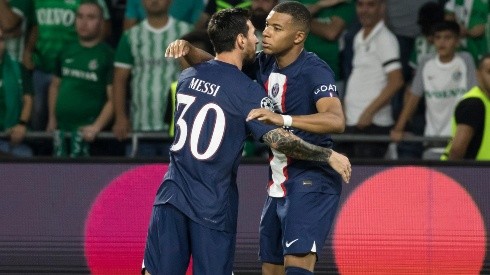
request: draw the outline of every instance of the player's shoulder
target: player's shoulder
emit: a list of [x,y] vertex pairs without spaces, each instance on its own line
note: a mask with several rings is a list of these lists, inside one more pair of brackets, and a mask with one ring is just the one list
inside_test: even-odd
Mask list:
[[301,66],[301,73],[304,75],[313,76],[311,77],[328,75],[334,78],[334,73],[328,64],[314,53],[305,51],[299,58],[302,61],[297,64]]

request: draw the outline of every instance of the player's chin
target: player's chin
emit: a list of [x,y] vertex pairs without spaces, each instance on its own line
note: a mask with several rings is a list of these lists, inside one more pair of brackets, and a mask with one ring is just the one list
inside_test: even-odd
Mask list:
[[262,50],[263,52],[264,53],[268,55],[269,55],[273,54],[273,50],[267,45],[268,46],[264,45]]

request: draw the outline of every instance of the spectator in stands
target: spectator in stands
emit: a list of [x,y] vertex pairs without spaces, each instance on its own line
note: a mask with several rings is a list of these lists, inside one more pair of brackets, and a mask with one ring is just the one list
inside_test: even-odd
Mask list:
[[[173,0],[170,5],[169,14],[177,20],[184,21],[191,24],[195,24],[199,20],[204,9],[205,0]],[[146,12],[141,0],[127,0],[126,2],[125,17],[123,25],[124,31],[132,27],[146,18]]]
[[[409,65],[413,75],[421,60],[427,56],[436,54],[436,50],[433,44],[433,26],[444,20],[444,12],[443,5],[436,2],[428,2],[419,9],[417,22],[422,33],[416,37],[411,55],[410,54]],[[419,136],[423,135],[425,127],[425,99],[422,97],[418,104],[416,109],[410,120],[407,123],[406,129],[407,135],[411,134]],[[396,159],[420,159],[422,156],[424,148],[422,142],[409,142],[403,140],[395,144],[396,150]],[[406,98],[409,92],[409,85],[406,86],[404,94],[404,98]],[[410,77],[410,83],[413,76]]]
[[26,133],[26,128],[31,114],[32,104],[32,81],[22,65],[6,52],[6,45],[2,30],[0,27],[0,131],[6,133],[10,139],[0,139],[0,155],[4,154],[23,157],[32,156],[32,150],[27,146],[22,143]]
[[[34,83],[34,94],[35,96],[32,123],[33,130],[45,130],[48,115],[47,104],[47,97],[49,86],[51,82],[55,67],[55,60],[58,55],[60,50],[67,44],[77,41],[77,36],[74,25],[76,16],[76,12],[81,2],[89,0],[70,1],[48,0],[34,0],[35,21],[24,51],[23,62],[28,69],[34,69],[33,77]],[[104,0],[93,0],[103,7],[105,23],[104,24],[104,34],[108,35],[110,28],[109,13]]]
[[[373,135],[388,135],[393,124],[393,120],[390,101],[395,93],[402,87],[404,82],[401,70],[400,56],[397,42],[395,36],[388,30],[383,21],[385,13],[385,5],[384,0],[358,0],[356,4],[356,12],[363,28],[354,37],[354,49],[353,70],[348,80],[344,102],[347,127],[345,133]],[[383,158],[387,148],[387,143],[379,142],[357,142],[352,144],[348,143],[340,144],[338,150],[347,153],[348,157],[361,158]]]
[[[112,89],[113,51],[106,43],[102,42],[103,10],[96,2],[87,2],[81,4],[77,11],[75,23],[79,41],[67,45],[61,50],[57,60],[56,72],[49,89],[49,117],[47,131],[55,131],[53,142],[53,156],[84,157],[89,156],[89,142],[93,142],[97,135],[111,120],[113,112],[112,99]],[[70,141],[68,146],[67,132],[71,135]]]
[[[256,30],[255,34],[260,41],[262,41],[262,33],[265,28],[266,23],[266,19],[268,15],[274,6],[278,4],[279,0],[252,0],[251,13],[251,19],[250,19]],[[257,51],[262,51],[262,43],[257,44]]]
[[[340,65],[340,41],[344,32],[349,25],[353,22],[356,15],[355,10],[355,5],[353,1],[339,0],[297,0],[308,6],[313,18],[311,25],[311,32],[305,43],[305,49],[315,53],[330,66],[334,73],[337,84],[337,90],[343,93],[345,85],[341,80]],[[341,99],[344,94],[340,94]]]
[[10,55],[17,61],[21,62],[24,50],[26,34],[34,19],[33,1],[17,0],[0,0],[0,28],[4,31],[3,35],[5,39],[5,46]]
[[466,160],[490,161],[490,118],[489,114],[490,110],[490,54],[485,54],[479,62],[478,71],[479,86],[474,87],[467,93],[463,97],[459,102],[456,107],[452,121],[452,138],[442,159],[455,160],[468,159]]
[[[214,51],[213,46],[206,30],[197,29],[190,32],[180,38],[187,41],[192,45],[214,56]],[[171,105],[172,108],[167,108],[166,121],[170,121],[169,130],[169,136],[173,137],[175,128],[174,127],[174,115],[176,104],[176,90],[178,81],[176,79],[172,84],[170,88],[170,93],[169,93]],[[191,66],[183,57],[178,59],[180,69],[183,70]]]
[[[450,120],[455,107],[460,97],[466,93],[469,89],[477,84],[474,64],[470,54],[463,52],[456,52],[459,42],[459,34],[460,32],[458,24],[452,21],[444,21],[434,26],[434,43],[438,54],[421,62],[418,67],[405,103],[399,118],[391,133],[392,140],[398,142],[403,138],[405,126],[415,110],[420,99],[424,95],[426,104],[426,111],[425,115],[426,123],[424,135],[431,137],[439,137],[450,136],[451,130]],[[439,158],[443,150],[445,145],[437,144],[426,144],[426,149],[423,158]]]
[[490,8],[487,0],[462,1],[460,0],[449,0],[445,5],[446,15],[446,19],[455,21],[459,24],[461,33],[462,45],[472,56],[475,63],[485,54],[488,52],[486,32],[486,25],[487,25]]
[[196,29],[206,29],[208,23],[211,16],[218,11],[223,9],[236,7],[239,8],[250,9],[252,5],[252,0],[208,0],[204,10],[196,24]]
[[[180,71],[176,61],[165,58],[163,54],[168,44],[189,32],[193,26],[185,22],[179,21],[168,15],[170,0],[143,0],[147,16],[147,19],[125,32],[119,42],[116,52],[114,78],[114,96],[115,120],[113,131],[116,137],[120,140],[127,138],[130,131],[168,133],[169,127],[169,121],[165,121],[165,115],[170,105],[169,96],[170,85],[176,79]],[[133,146],[128,146],[127,155],[150,156],[168,156],[169,142],[156,141],[139,142],[138,152],[133,152]],[[130,108],[131,116],[129,120],[126,111],[126,104],[127,84],[131,74],[131,101]]]

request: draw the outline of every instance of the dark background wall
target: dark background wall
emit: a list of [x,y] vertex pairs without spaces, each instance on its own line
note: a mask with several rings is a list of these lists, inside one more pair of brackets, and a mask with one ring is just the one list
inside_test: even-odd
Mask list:
[[[351,183],[344,185],[341,205],[331,236],[323,249],[317,268],[317,274],[347,274],[372,272],[370,274],[427,273],[490,274],[489,264],[487,228],[490,223],[490,165],[475,165],[460,166],[432,164],[424,166],[405,165],[395,166],[391,163],[354,165]],[[147,226],[155,192],[166,169],[166,164],[150,163],[5,163],[0,163],[0,273],[29,274],[136,274],[141,265]],[[242,164],[239,170],[240,207],[235,267],[235,274],[259,274],[260,266],[257,260],[258,238],[258,227],[262,205],[266,195],[267,166],[263,164]]]

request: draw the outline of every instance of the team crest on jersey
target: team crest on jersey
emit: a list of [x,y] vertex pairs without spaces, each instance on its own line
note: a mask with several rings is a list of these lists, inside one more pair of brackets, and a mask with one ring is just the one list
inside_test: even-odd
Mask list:
[[271,93],[272,96],[275,97],[278,95],[279,91],[279,84],[277,83],[275,83],[272,88]]
[[462,76],[462,72],[461,71],[457,71],[452,74],[452,79],[455,81],[460,81]]
[[88,68],[91,70],[96,70],[98,67],[98,63],[96,59],[94,59],[90,61],[88,65]]
[[261,101],[261,108],[268,109],[266,110],[274,111],[274,103],[272,99],[268,97],[264,97]]

